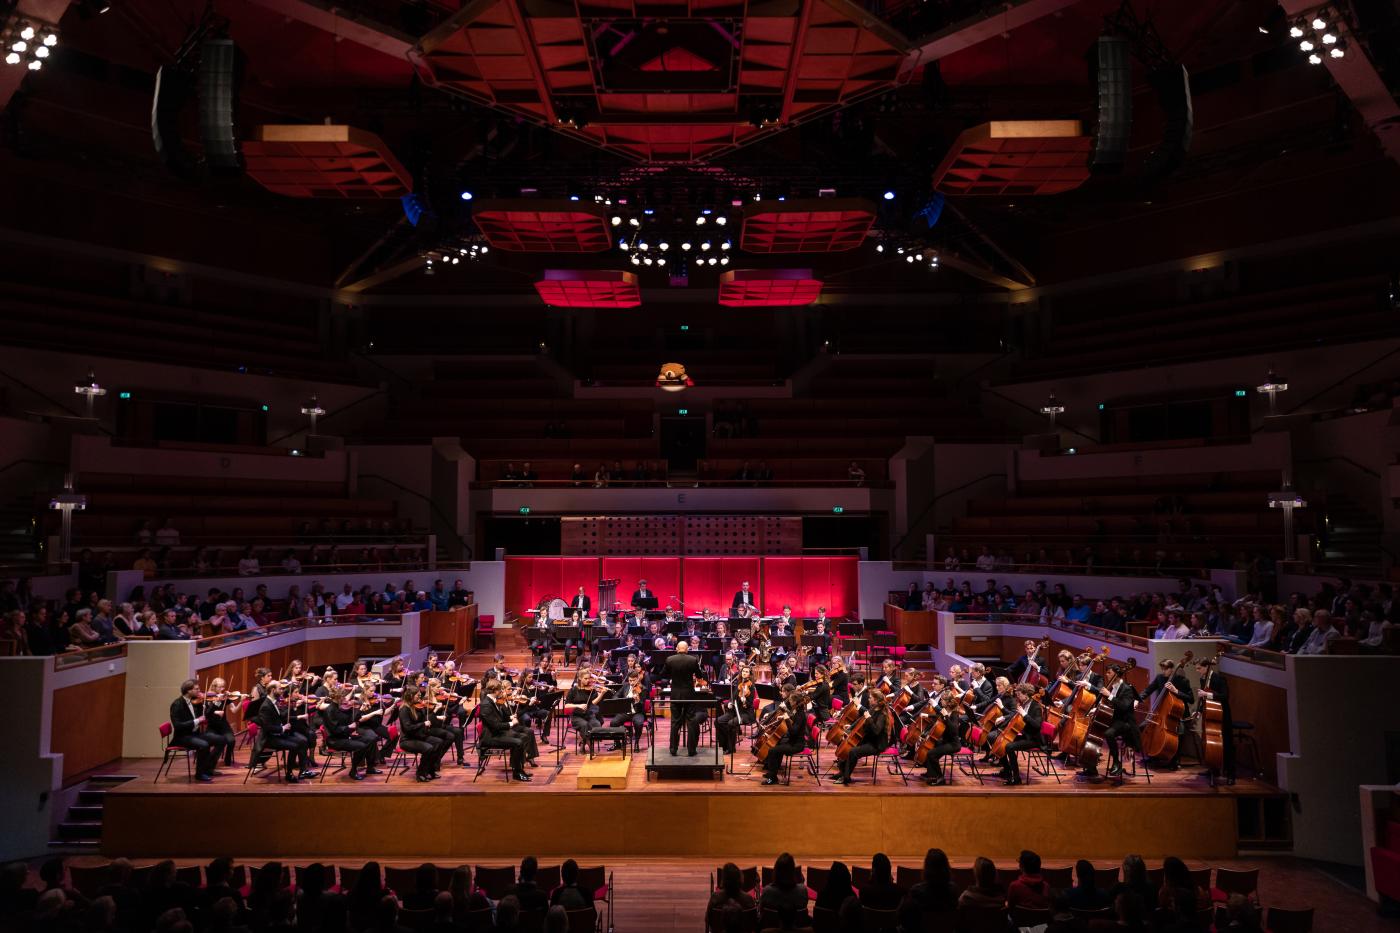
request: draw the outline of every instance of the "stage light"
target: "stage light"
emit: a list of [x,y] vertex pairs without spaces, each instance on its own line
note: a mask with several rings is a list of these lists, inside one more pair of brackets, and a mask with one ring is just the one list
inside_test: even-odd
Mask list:
[[720,264],[726,266],[729,264],[730,261],[728,256],[724,256],[720,258]]
[[17,53],[11,52],[6,55],[5,60],[7,64],[13,65],[18,64],[21,60],[21,56]]
[[669,243],[663,240],[659,245],[659,249],[663,252],[669,250]]
[[909,263],[913,263],[916,258],[915,254],[911,253],[906,256],[906,261]]
[[645,265],[649,266],[653,265],[653,260],[650,256],[646,256],[643,261]]
[[700,216],[696,218],[696,226],[702,226],[706,223],[706,219],[704,216]]
[[1305,39],[1299,43],[1299,48],[1303,51],[1308,52],[1312,51],[1315,47],[1314,43],[1310,40]]
[[22,41],[17,41],[12,44],[11,49],[14,52],[22,53],[26,51],[28,47],[26,42]]
[[46,46],[39,46],[34,51],[35,56],[40,59],[44,59],[48,57],[49,53],[49,48]]
[[730,250],[732,243],[728,240],[722,242],[721,247],[722,250]]
[[727,218],[724,216],[720,216],[715,219],[715,224],[722,226],[727,224]]
[[575,202],[580,200],[580,197],[577,195],[570,195],[569,200]]
[[687,241],[681,244],[681,249],[684,251],[690,251],[693,245]]
[[631,258],[632,265],[641,265],[641,259],[639,255],[633,254]]
[[623,251],[627,251],[629,247],[628,243],[624,240],[618,242],[619,248],[623,250]]
[[1339,47],[1333,47],[1328,54],[1334,59],[1340,59],[1344,57],[1344,50]]
[[656,265],[663,267],[666,265],[666,261],[664,257],[656,259]]
[[703,251],[708,251],[711,247],[711,243],[708,241],[704,241],[699,248]]
[[1329,32],[1320,37],[1325,45],[1335,45],[1338,41],[1336,35]]
[[35,29],[29,25],[25,25],[19,33],[20,37],[26,40],[32,39],[35,37],[36,33]]
[[611,224],[616,227],[622,223],[622,217],[614,214],[611,218]]
[[464,201],[471,201],[473,198],[473,192],[465,190],[460,193],[460,199]]
[[1300,26],[1295,24],[1290,28],[1289,33],[1290,37],[1297,39],[1302,37],[1304,35],[1304,31]]
[[883,199],[887,201],[892,201],[895,197],[895,192],[892,190],[886,190],[883,195]]
[[714,211],[710,208],[704,208],[700,211],[702,215],[707,216],[711,215]]
[[643,211],[644,215],[648,216],[652,216],[654,213],[654,209],[649,208],[645,208]]
[[485,245],[480,245],[480,253],[484,255],[489,252],[489,246]]
[[1319,16],[1314,18],[1311,22],[1313,28],[1320,31],[1326,29],[1327,25],[1327,21]]
[[884,248],[883,244],[876,244],[876,249],[878,253],[884,253]]
[[1308,62],[1313,65],[1318,65],[1322,63],[1322,58],[1315,53],[1308,56]]
[[640,227],[640,222],[637,218],[633,217],[628,220],[629,225],[633,227]]
[[717,259],[713,256],[708,259],[708,265],[712,266],[716,265]]
[[643,241],[638,244],[637,248],[643,251],[645,251],[649,248],[647,242]]
[[450,260],[452,265],[458,265],[460,262],[460,257],[454,257]]

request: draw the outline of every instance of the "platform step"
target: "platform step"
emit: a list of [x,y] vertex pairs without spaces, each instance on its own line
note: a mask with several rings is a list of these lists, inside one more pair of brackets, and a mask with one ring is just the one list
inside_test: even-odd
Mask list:
[[595,758],[581,764],[577,777],[577,788],[581,790],[600,789],[626,789],[631,758]]
[[90,776],[86,781],[87,786],[97,785],[101,786],[103,785],[110,786],[137,780],[137,775],[129,774],[109,773],[111,774],[99,774]]
[[107,790],[103,788],[94,788],[85,786],[78,791],[78,805],[84,805],[101,806],[105,801]]
[[89,821],[101,822],[104,811],[103,804],[78,804],[69,807],[68,814],[69,820],[78,822]]
[[48,848],[63,851],[99,851],[101,844],[101,838],[91,839],[51,840],[48,844]]

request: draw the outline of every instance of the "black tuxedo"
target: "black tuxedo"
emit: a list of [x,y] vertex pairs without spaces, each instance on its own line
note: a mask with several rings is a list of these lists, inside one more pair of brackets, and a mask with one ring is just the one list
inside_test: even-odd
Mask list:
[[308,739],[284,718],[285,712],[282,706],[268,698],[263,701],[258,710],[257,721],[263,736],[263,747],[287,752],[286,761],[287,776],[291,777],[298,768],[305,769],[309,763],[310,749]]
[[664,666],[664,675],[670,680],[672,705],[671,712],[670,752],[673,756],[678,752],[680,736],[683,728],[687,731],[687,751],[693,757],[698,746],[700,728],[699,715],[701,711],[685,701],[696,699],[695,680],[701,673],[699,660],[690,653],[677,653],[668,658]]
[[995,684],[988,678],[984,678],[980,685],[973,685],[969,681],[969,688],[974,692],[973,703],[974,710],[979,717],[997,698]]
[[742,589],[735,592],[731,605],[731,609],[736,609],[741,605],[747,604],[751,607],[756,607],[756,594],[751,590],[746,593]]
[[1137,690],[1125,680],[1119,683],[1116,694],[1110,700],[1106,695],[1102,701],[1111,709],[1111,722],[1105,733],[1105,741],[1110,759],[1110,768],[1118,767],[1121,763],[1116,740],[1121,737],[1128,748],[1141,749],[1141,732],[1136,720],[1135,711],[1137,700]]
[[196,719],[205,715],[204,703],[190,703],[182,696],[172,702],[170,709],[170,721],[172,726],[171,743],[195,750],[197,774],[206,776],[211,774],[224,750],[229,744],[229,738],[219,732],[207,730],[198,730]]
[[375,753],[377,748],[373,732],[366,726],[362,732],[357,722],[359,714],[355,709],[344,710],[336,704],[323,711],[321,718],[326,729],[326,746],[332,749],[350,753],[352,774],[360,767],[370,767],[376,763]]
[[654,609],[659,603],[659,599],[655,590],[649,589],[644,590],[640,589],[634,591],[632,596],[630,605],[634,608]]
[[586,595],[576,595],[570,605],[570,609],[579,609],[585,618],[589,617],[591,613],[591,599]]
[[508,750],[511,770],[518,775],[524,772],[525,744],[522,738],[514,732],[509,716],[494,698],[487,697],[480,705],[479,713],[483,729],[480,744],[483,748],[503,748]]

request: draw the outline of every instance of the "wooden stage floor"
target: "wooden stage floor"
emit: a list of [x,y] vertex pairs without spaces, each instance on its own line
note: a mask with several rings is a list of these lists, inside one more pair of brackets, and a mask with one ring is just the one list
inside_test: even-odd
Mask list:
[[[834,832],[847,840],[841,851],[885,851],[893,856],[918,857],[935,844],[955,854],[1013,855],[1027,845],[1050,857],[1120,858],[1129,851],[1152,857],[1230,858],[1238,853],[1237,806],[1241,798],[1277,797],[1277,788],[1245,779],[1232,787],[1210,787],[1197,770],[1153,774],[1150,786],[1141,776],[1120,786],[1035,775],[1031,784],[1013,788],[959,774],[954,785],[933,788],[883,772],[874,785],[867,766],[852,787],[817,782],[796,765],[790,786],[764,787],[748,753],[736,756],[737,773],[713,780],[645,780],[646,751],[629,759],[626,789],[577,789],[578,768],[588,759],[568,749],[556,773],[552,750],[542,755],[532,783],[507,782],[496,763],[473,784],[475,769],[446,764],[440,780],[420,785],[409,776],[353,782],[339,775],[287,786],[265,771],[243,783],[243,768],[224,771],[210,784],[190,784],[179,762],[173,778],[154,784],[155,760],[122,760],[105,771],[135,776],[106,795],[103,849],[109,855],[199,857],[227,852],[252,853],[292,852],[317,857],[515,857],[523,826],[542,857],[766,857],[785,848],[800,856],[830,853]],[[437,832],[395,834],[392,826],[437,826]],[[1067,835],[1077,836],[1072,851],[1054,848]],[[1093,832],[1066,834],[1067,827],[1094,827]]]

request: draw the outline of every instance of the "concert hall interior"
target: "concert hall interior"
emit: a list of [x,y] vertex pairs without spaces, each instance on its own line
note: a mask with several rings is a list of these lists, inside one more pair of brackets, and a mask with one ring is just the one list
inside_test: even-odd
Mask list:
[[0,881],[0,933],[670,933],[813,929],[821,933],[1239,933],[1393,929],[1400,912],[1400,403],[1400,0],[0,0]]

